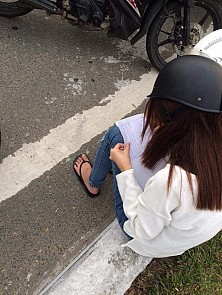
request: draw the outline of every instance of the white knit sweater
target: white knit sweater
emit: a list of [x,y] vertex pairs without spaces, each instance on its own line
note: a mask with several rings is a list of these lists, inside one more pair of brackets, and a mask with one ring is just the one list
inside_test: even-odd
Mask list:
[[129,220],[124,223],[124,229],[133,239],[125,245],[142,255],[152,257],[165,257],[178,255],[189,249],[210,239],[218,233],[222,228],[222,211],[197,210],[194,203],[197,192],[197,183],[196,176],[191,174],[194,192],[194,197],[190,189],[186,173],[184,170],[177,166],[175,166],[172,184],[169,192],[167,194],[167,182],[170,164],[168,164],[148,180],[143,191],[138,184],[134,175],[134,169],[125,171],[117,175],[117,180],[119,189],[123,202],[124,211]]

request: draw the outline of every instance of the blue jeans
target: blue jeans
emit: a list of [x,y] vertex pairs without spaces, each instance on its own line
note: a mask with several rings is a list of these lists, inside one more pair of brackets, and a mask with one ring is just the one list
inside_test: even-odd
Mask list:
[[[115,125],[108,130],[101,141],[101,143],[96,155],[95,161],[90,175],[89,182],[93,187],[99,188],[102,184],[106,177],[109,172],[112,171],[113,175],[114,199],[114,205],[117,219],[122,230],[124,231],[123,228],[124,222],[128,219],[125,214],[123,208],[123,204],[118,188],[116,177],[117,174],[122,173],[118,167],[114,162],[109,159],[110,153],[110,149],[115,147],[116,143],[124,143],[124,141],[120,131],[118,127]],[[128,237],[128,235],[124,232]]]

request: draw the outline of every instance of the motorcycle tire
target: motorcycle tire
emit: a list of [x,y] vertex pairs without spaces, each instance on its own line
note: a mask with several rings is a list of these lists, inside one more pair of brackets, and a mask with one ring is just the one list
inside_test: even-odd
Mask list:
[[[147,34],[146,41],[146,48],[148,57],[151,63],[157,70],[161,70],[165,64],[174,58],[184,55],[187,48],[176,39],[175,36],[179,36],[178,30],[180,30],[183,20],[181,16],[181,9],[183,12],[183,4],[179,1],[168,2],[166,7],[162,8],[155,18]],[[194,47],[196,43],[206,35],[212,31],[222,28],[222,6],[217,2],[213,0],[195,0],[195,6],[191,10],[191,26],[190,35],[192,38],[190,48]],[[198,15],[203,11],[203,17]]]
[[11,18],[20,16],[24,15],[28,13],[33,10],[29,7],[26,7],[22,1],[18,0],[13,1],[9,0],[4,0],[6,1],[0,1],[0,16]]

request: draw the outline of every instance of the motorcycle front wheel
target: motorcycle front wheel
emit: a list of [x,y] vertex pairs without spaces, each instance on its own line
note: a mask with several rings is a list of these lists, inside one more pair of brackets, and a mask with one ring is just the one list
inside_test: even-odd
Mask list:
[[30,12],[32,9],[26,6],[25,3],[19,0],[0,0],[0,16],[11,18],[24,15]]
[[190,43],[187,47],[183,44],[182,39],[183,19],[184,11],[182,2],[178,1],[170,2],[161,10],[154,20],[147,34],[146,43],[146,48],[149,59],[151,63],[157,70],[161,70],[165,64],[176,57],[184,55],[187,49],[195,46],[197,42],[212,31],[222,28],[222,6],[213,0],[195,0],[195,6],[190,9]]

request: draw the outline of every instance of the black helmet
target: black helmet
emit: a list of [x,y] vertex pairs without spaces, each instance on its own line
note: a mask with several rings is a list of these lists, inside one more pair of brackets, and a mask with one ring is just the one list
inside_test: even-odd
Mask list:
[[181,57],[177,58],[168,63],[161,71],[156,79],[152,93],[148,96],[151,98],[160,98],[172,100],[193,108],[203,111],[215,113],[222,113],[222,68],[219,64],[212,60],[203,56],[191,55]]

